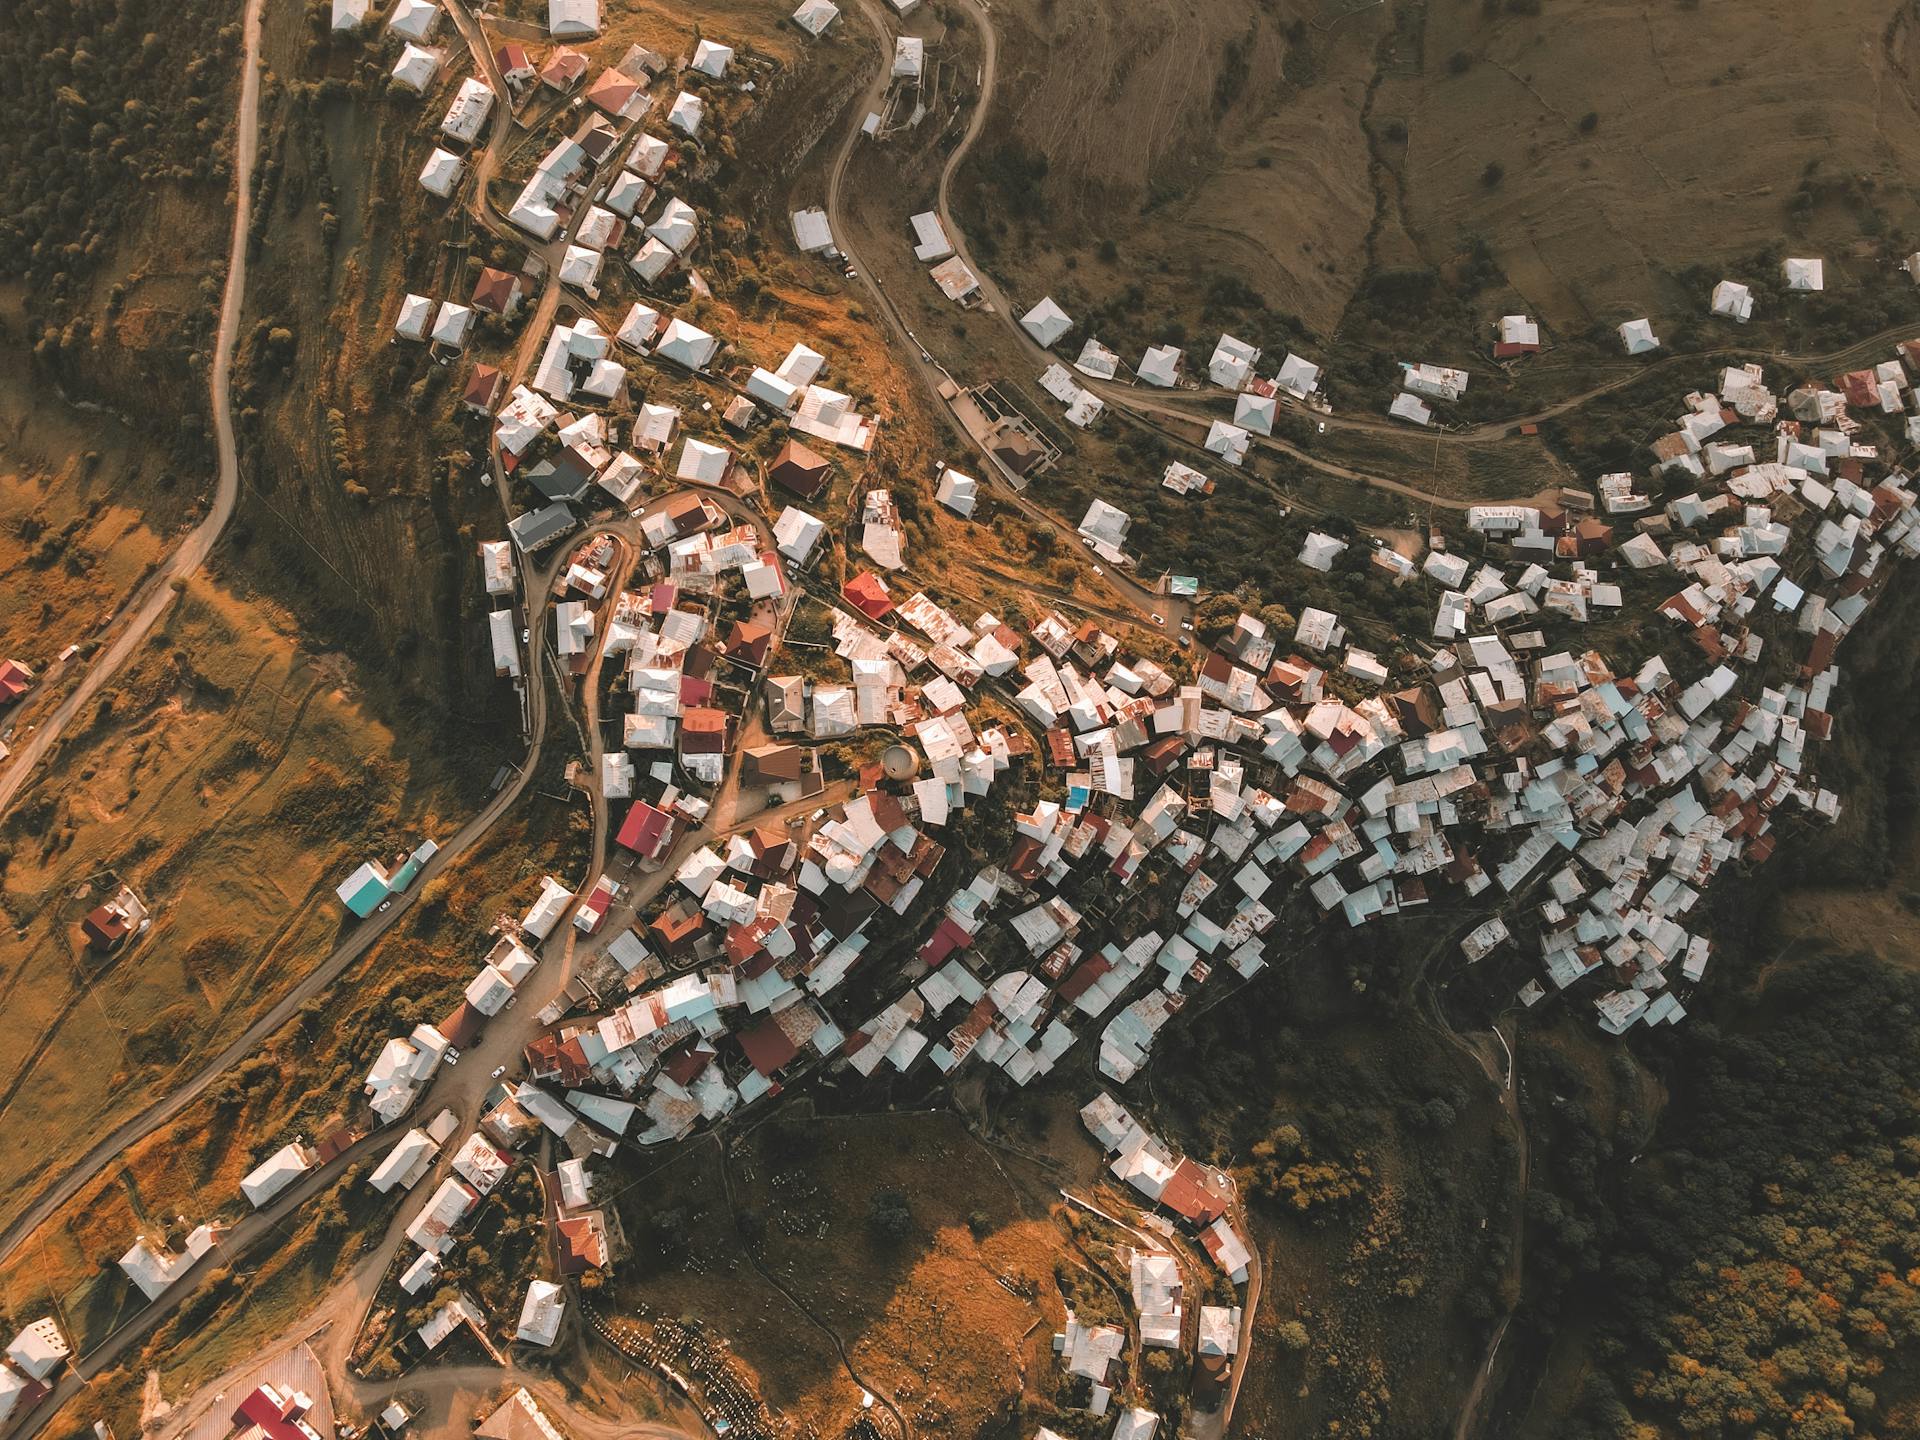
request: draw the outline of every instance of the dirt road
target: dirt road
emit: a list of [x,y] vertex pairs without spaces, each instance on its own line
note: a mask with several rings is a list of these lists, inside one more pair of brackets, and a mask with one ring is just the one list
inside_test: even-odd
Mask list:
[[[853,120],[830,169],[825,206],[834,238],[899,342],[905,363],[924,387],[937,412],[944,413],[980,455],[986,480],[1002,500],[1049,529],[1060,524],[1060,518],[1037,504],[1008,480],[1001,464],[955,416],[940,387],[952,377],[916,339],[868,264],[861,263],[849,239],[854,229],[842,200],[844,177],[863,135],[859,122],[867,112],[879,109],[890,82],[891,35],[876,0],[858,0],[858,12],[874,35],[880,61],[860,100],[851,110]],[[1136,611],[1170,630],[1190,609],[1185,601],[1163,594],[1110,567],[1103,567],[1093,589],[1103,582]],[[991,28],[978,19],[988,40],[986,83],[991,87],[995,52]],[[985,111],[984,103],[978,107],[967,136],[976,135]],[[1091,560],[1075,551],[1081,563],[1092,564]],[[961,241],[956,233],[949,232],[957,247]],[[948,172],[942,172],[942,197]],[[983,288],[992,282],[979,275]]]
[[133,595],[108,627],[112,636],[76,686],[47,719],[18,745],[8,767],[0,773],[0,810],[2,814],[74,719],[135,652],[174,599],[173,582],[191,577],[203,564],[234,514],[240,480],[230,401],[231,370],[244,300],[252,203],[251,181],[256,159],[259,121],[259,53],[263,0],[248,0],[243,22],[243,63],[232,169],[235,199],[228,265],[210,375],[211,403],[217,451],[217,474],[214,496],[207,516]]

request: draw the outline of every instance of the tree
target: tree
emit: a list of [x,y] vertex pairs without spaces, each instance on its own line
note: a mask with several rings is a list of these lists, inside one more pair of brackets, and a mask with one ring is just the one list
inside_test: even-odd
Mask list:
[[910,1204],[902,1192],[891,1189],[882,1189],[874,1192],[870,1199],[867,1216],[869,1227],[881,1238],[888,1241],[896,1241],[906,1238],[913,1231],[915,1224]]
[[1303,1323],[1297,1320],[1292,1320],[1283,1323],[1277,1328],[1276,1337],[1280,1345],[1289,1352],[1300,1353],[1308,1349],[1311,1342],[1310,1335]]

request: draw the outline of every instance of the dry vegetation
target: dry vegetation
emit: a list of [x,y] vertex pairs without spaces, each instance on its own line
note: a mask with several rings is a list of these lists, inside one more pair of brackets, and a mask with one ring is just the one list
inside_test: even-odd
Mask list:
[[951,1114],[925,1113],[816,1118],[790,1107],[730,1150],[725,1178],[714,1146],[692,1146],[660,1171],[642,1171],[621,1194],[622,1217],[636,1251],[619,1288],[622,1302],[715,1325],[757,1374],[766,1400],[782,1416],[836,1434],[858,1416],[859,1390],[842,1366],[827,1332],[839,1338],[860,1378],[900,1405],[918,1428],[968,1436],[1006,1424],[1023,1431],[1051,1416],[1057,1369],[1049,1340],[1063,1313],[1054,1275],[1065,1239],[1049,1206],[1053,1194],[1029,1161],[989,1150]]
[[[0,1165],[11,1180],[60,1163],[216,1050],[330,951],[342,929],[332,886],[359,858],[450,829],[462,812],[448,807],[446,766],[428,736],[400,735],[382,725],[339,661],[300,648],[289,618],[264,602],[200,581],[177,600],[145,650],[65,739],[53,775],[23,793],[0,832],[6,856],[3,901],[12,936],[0,969],[0,996],[13,1027],[36,1042],[14,1052],[4,1081]],[[105,959],[84,952],[77,923],[109,891],[109,876],[132,883],[157,917],[149,933]],[[30,1199],[31,1188],[11,1186],[15,1205]]]

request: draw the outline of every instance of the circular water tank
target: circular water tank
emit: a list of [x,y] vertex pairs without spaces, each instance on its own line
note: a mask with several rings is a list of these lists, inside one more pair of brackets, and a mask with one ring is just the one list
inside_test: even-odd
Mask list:
[[897,781],[911,780],[917,774],[918,760],[914,750],[903,744],[892,744],[883,752],[881,764],[887,778]]

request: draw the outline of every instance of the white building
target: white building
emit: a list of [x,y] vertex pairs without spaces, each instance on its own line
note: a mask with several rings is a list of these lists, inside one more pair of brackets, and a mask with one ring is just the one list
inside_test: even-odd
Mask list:
[[1823,260],[1816,258],[1787,258],[1782,263],[1783,280],[1788,291],[1805,293],[1822,291],[1824,287],[1824,269]]
[[1647,353],[1659,348],[1660,343],[1654,332],[1649,319],[1643,317],[1623,323],[1618,330],[1624,348],[1630,356]]
[[1049,347],[1058,341],[1071,327],[1072,321],[1049,295],[1043,298],[1022,317],[1021,324],[1042,347]]
[[565,1311],[565,1293],[559,1285],[537,1278],[529,1283],[514,1339],[543,1347],[552,1347]]
[[1748,287],[1732,280],[1723,280],[1716,285],[1711,295],[1711,309],[1714,314],[1723,316],[1744,324],[1750,319],[1752,311],[1752,296]]
[[599,34],[601,26],[599,0],[549,0],[549,34],[557,40],[566,40],[590,38]]

